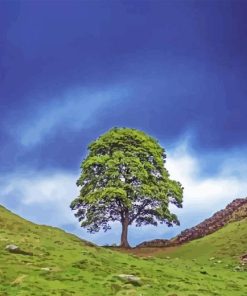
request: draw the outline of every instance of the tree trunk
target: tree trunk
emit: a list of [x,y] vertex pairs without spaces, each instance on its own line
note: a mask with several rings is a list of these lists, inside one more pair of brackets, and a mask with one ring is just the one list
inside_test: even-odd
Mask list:
[[121,242],[120,247],[126,248],[130,248],[130,244],[129,246],[127,235],[128,237],[128,230],[129,222],[127,216],[122,222],[122,227]]

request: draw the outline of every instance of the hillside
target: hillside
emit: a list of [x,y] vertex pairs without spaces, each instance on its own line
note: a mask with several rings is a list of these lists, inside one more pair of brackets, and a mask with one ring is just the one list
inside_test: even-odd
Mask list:
[[[208,248],[203,241],[199,247],[193,245],[192,253],[195,258],[198,254],[198,260],[189,256],[190,250],[185,248],[182,252],[178,249],[170,251],[169,260],[163,252],[152,257],[140,258],[131,254],[126,254],[95,246],[61,230],[55,228],[33,224],[13,214],[4,208],[0,206],[0,295],[42,296],[55,295],[95,296],[126,295],[138,296],[142,295],[165,296],[209,296],[216,295],[233,296],[231,295],[242,296],[247,294],[246,275],[243,267],[239,265],[237,253],[243,251],[246,244],[246,221],[237,222],[236,226],[242,238],[234,236],[231,247],[235,243],[234,254],[224,252],[224,244],[215,242],[213,253],[222,252],[222,264],[215,264],[210,259],[211,253],[205,254],[201,262],[199,249]],[[6,250],[6,246],[12,244],[17,245],[22,253],[13,253]],[[233,233],[237,233],[235,228],[224,234],[228,236],[230,241]]]
[[206,260],[213,257],[218,259],[227,260],[233,259],[238,260],[242,254],[247,253],[247,218],[240,221],[230,223],[219,230],[200,239],[194,240],[178,247],[173,250],[171,257],[175,257],[190,258],[190,259],[195,258],[203,260],[204,259]]
[[247,217],[247,198],[236,199],[228,205],[227,204],[226,208],[217,212],[211,217],[205,220],[199,224],[189,229],[182,231],[179,235],[174,238],[170,240],[157,239],[151,241],[147,241],[140,244],[136,247],[162,247],[162,246],[166,247],[178,245],[206,236],[219,230],[230,222],[239,221]]
[[213,233],[206,236],[186,243],[181,245],[176,245],[168,247],[156,247],[148,247],[136,248],[131,251],[135,254],[149,256],[166,257],[188,259],[195,259],[200,262],[204,262],[209,260],[210,258],[221,259],[227,262],[234,262],[240,261],[242,255],[247,254],[247,218],[230,223],[226,225],[219,230]]

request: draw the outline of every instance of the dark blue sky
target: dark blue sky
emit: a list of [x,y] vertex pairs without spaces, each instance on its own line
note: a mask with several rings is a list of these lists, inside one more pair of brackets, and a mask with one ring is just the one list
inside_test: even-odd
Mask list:
[[[226,1],[112,1],[1,1],[0,3],[0,106],[1,110],[0,125],[0,176],[27,174],[31,171],[33,176],[40,174],[45,175],[49,172],[78,173],[80,162],[85,155],[88,143],[113,126],[127,126],[142,129],[157,138],[165,147],[172,149],[185,138],[189,138],[189,147],[195,157],[210,155],[211,162],[207,160],[204,173],[215,172],[222,164],[225,155],[234,151],[246,151],[247,143],[247,82],[247,1]],[[11,207],[16,202],[6,202],[6,196],[2,202]],[[200,162],[206,161],[201,157]]]

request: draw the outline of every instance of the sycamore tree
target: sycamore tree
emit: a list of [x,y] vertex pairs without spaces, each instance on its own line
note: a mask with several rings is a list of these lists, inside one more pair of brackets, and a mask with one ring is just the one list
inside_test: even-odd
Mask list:
[[87,228],[90,233],[98,232],[101,228],[106,231],[111,228],[111,222],[120,221],[122,226],[121,241],[121,247],[129,248],[128,237],[128,227],[132,224],[139,226],[150,224],[157,226],[159,222],[171,226],[179,223],[177,216],[169,211],[169,203],[174,204],[178,207],[182,207],[183,189],[180,183],[170,179],[165,164],[166,156],[165,151],[156,140],[143,132],[135,129],[125,128],[113,128],[93,142],[88,147],[89,153],[81,165],[82,171],[76,185],[80,187],[80,194],[71,204],[71,209],[75,211],[75,215],[81,223],[81,226]]

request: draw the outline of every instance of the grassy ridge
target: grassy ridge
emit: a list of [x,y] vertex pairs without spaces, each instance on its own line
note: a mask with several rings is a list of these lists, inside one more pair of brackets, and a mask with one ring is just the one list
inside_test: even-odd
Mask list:
[[[243,296],[247,294],[246,272],[234,269],[238,263],[234,261],[237,257],[231,258],[229,252],[221,252],[222,263],[216,263],[207,259],[212,253],[205,254],[200,262],[200,252],[195,253],[197,241],[193,242],[192,256],[189,249],[178,250],[170,254],[170,260],[165,253],[160,252],[158,257],[139,258],[131,254],[126,254],[111,250],[93,246],[75,236],[53,227],[42,226],[34,224],[23,219],[0,207],[0,295],[44,296],[53,295],[97,296],[124,295],[138,296],[142,295],[165,296],[210,296],[214,295],[233,296]],[[4,248],[9,244],[16,244],[24,251],[33,253],[33,256],[8,253]],[[140,281],[133,283],[121,280],[118,276],[120,274],[131,274],[139,277]],[[244,235],[244,221],[242,226],[237,226],[242,235]],[[219,251],[222,246],[215,243],[215,251]],[[230,230],[229,234],[233,234],[235,228]],[[198,255],[198,260],[192,260]],[[238,241],[234,242],[238,245]]]
[[136,249],[135,253],[141,255],[143,254],[147,256],[151,255],[162,258],[169,255],[171,258],[196,259],[202,263],[208,260],[213,257],[232,263],[239,261],[240,255],[247,253],[247,220],[246,218],[240,221],[230,223],[221,229],[217,231],[210,235],[204,237],[200,239],[194,240],[188,243],[182,245],[178,247],[162,248],[146,248]]
[[247,252],[247,219],[243,219],[243,220],[236,222],[231,223],[216,232],[201,239],[196,240],[189,243],[181,246],[172,252],[171,257],[178,257],[187,258],[191,259],[196,257],[200,261],[207,260],[211,257],[216,257],[231,262],[239,260],[239,256]]

